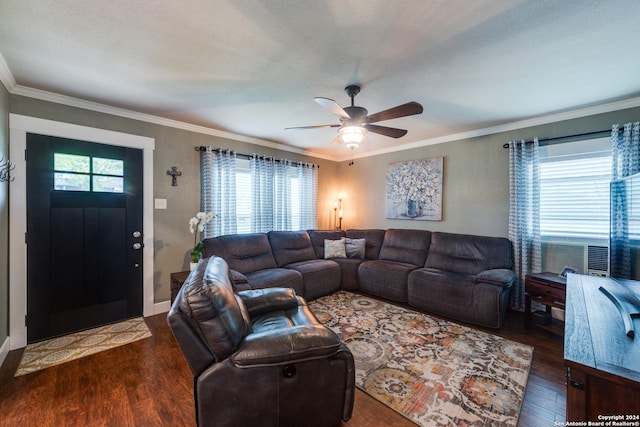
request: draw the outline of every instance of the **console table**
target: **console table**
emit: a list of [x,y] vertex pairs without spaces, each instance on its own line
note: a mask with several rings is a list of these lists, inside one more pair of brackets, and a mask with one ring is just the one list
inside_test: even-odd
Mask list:
[[636,295],[640,295],[640,281],[617,281],[610,278],[571,274],[567,278],[564,349],[564,364],[567,369],[567,421],[602,421],[602,416],[619,415],[623,421],[640,422],[640,333],[634,339],[626,334],[624,317],[613,302],[599,288],[615,289],[622,285]]
[[544,272],[542,273],[534,273],[525,275],[525,320],[528,327],[531,322],[531,302],[534,301],[539,303],[545,305],[547,315],[550,320],[550,324],[537,324],[541,327],[551,331],[560,335],[564,334],[564,325],[562,321],[553,318],[551,314],[552,307],[565,310],[565,301],[566,279],[561,277],[557,273]]

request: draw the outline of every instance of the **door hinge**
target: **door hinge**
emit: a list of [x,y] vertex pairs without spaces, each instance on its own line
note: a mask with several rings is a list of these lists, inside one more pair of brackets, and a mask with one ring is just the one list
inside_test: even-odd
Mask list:
[[25,315],[25,327],[29,326],[28,325],[28,315]]
[[25,149],[24,158],[25,162],[27,162],[27,149]]

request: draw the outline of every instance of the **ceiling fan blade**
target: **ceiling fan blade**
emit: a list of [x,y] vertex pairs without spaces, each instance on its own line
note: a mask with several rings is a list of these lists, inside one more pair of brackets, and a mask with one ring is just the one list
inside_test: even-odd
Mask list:
[[375,125],[367,124],[363,126],[369,131],[394,138],[399,138],[407,134],[408,130]]
[[332,128],[339,127],[342,125],[336,124],[333,124],[329,125],[318,125],[310,126],[294,127],[290,127],[284,129],[286,130],[301,130],[308,129],[327,128]]
[[334,145],[341,144],[342,142],[339,137],[336,137],[332,142],[331,144]]
[[410,102],[367,116],[367,122],[371,123],[388,120],[396,118],[420,114],[424,111],[422,105],[416,102]]
[[349,119],[351,118],[342,107],[339,106],[334,100],[327,98],[319,97],[315,97],[314,100],[323,107],[329,110],[341,119]]

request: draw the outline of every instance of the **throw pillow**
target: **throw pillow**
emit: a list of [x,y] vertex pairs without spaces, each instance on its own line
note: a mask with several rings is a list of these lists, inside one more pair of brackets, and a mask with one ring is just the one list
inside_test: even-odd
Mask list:
[[363,238],[359,239],[355,239],[345,238],[345,244],[346,256],[349,258],[356,258],[365,259],[365,251],[366,239]]
[[344,239],[337,240],[333,240],[325,239],[324,242],[324,255],[325,259],[336,258],[346,258],[345,246]]

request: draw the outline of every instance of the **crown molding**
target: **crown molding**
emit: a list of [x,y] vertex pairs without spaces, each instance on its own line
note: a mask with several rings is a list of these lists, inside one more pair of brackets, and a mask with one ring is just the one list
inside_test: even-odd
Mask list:
[[213,136],[252,144],[328,160],[337,161],[333,157],[290,146],[256,138],[203,126],[191,124],[175,120],[107,105],[38,89],[31,88],[19,85],[15,84],[12,89],[8,89],[10,93],[17,95],[84,109],[131,119],[160,125]]
[[542,125],[594,115],[638,107],[640,106],[640,97],[630,99],[612,102],[543,116],[480,129],[433,138],[379,150],[367,152],[360,155],[348,155],[342,156],[337,160],[341,162],[359,158],[363,158],[432,145],[478,137]]
[[16,86],[16,82],[2,54],[0,52],[0,80],[8,91],[11,93]]

